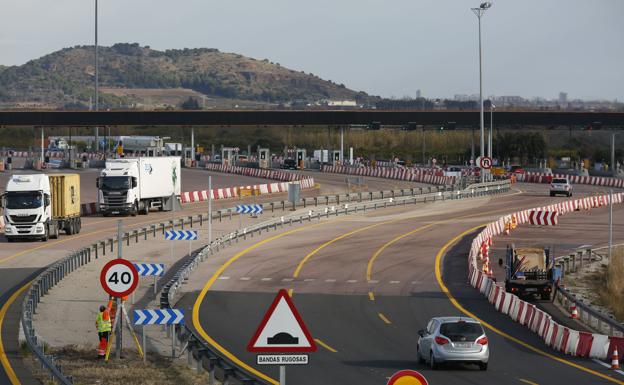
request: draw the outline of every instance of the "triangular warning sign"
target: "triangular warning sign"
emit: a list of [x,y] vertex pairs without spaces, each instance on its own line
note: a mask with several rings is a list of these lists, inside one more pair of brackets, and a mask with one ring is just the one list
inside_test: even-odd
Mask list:
[[290,297],[285,289],[281,289],[278,293],[262,320],[254,335],[250,341],[247,348],[248,352],[313,352],[317,350],[317,347],[302,319],[295,307]]

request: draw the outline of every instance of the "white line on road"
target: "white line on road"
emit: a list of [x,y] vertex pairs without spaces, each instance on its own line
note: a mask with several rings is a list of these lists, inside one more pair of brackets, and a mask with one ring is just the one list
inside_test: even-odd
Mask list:
[[369,280],[368,283],[371,284],[376,284],[380,282],[377,280]]
[[221,276],[217,279],[222,280],[227,280],[231,278],[228,276]]
[[251,277],[241,277],[240,280],[244,281],[248,281],[251,280]]
[[401,282],[399,281],[390,281],[390,284],[398,284]]
[[269,277],[264,277],[266,278],[262,278],[261,281],[266,281],[264,282],[270,281],[273,279]]
[[348,280],[345,282],[350,283],[357,283],[357,280],[355,280],[351,279],[353,280]]
[[331,283],[336,282],[336,279],[326,279],[325,282],[327,283]]
[[[597,359],[593,359],[593,361],[605,367],[609,368],[612,367],[608,364],[602,361]],[[624,375],[624,371],[620,370],[612,370],[615,372],[621,375]]]
[[307,278],[309,279],[304,279],[304,282],[312,282],[316,280],[315,278]]
[[283,277],[282,282],[291,282],[295,279],[291,278],[284,278]]

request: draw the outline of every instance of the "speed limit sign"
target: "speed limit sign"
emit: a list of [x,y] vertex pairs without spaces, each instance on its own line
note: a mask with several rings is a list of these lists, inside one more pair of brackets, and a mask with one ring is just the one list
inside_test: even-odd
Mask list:
[[101,271],[100,277],[100,281],[103,288],[107,293],[114,297],[125,297],[132,293],[138,285],[139,279],[138,272],[132,263],[124,259],[115,259],[106,264]]

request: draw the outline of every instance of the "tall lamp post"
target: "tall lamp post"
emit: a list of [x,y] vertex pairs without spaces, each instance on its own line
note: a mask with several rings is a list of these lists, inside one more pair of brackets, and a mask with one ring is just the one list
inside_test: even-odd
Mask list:
[[493,156],[493,112],[496,107],[493,103],[490,103],[490,127],[488,139],[488,157],[492,158]]
[[[481,19],[485,13],[486,10],[492,6],[492,2],[482,2],[478,8],[470,8],[478,18],[478,25],[479,47],[479,78],[480,100],[480,127],[481,131],[480,152],[480,156],[483,157],[484,155],[485,138],[484,127],[484,116],[483,93],[482,65],[482,54],[481,31]],[[480,173],[482,183],[485,179],[484,170],[482,168]]]
[[[98,40],[98,0],[95,0],[95,111],[99,111],[99,69]],[[95,147],[96,151],[99,151],[99,128],[97,125],[95,128]]]

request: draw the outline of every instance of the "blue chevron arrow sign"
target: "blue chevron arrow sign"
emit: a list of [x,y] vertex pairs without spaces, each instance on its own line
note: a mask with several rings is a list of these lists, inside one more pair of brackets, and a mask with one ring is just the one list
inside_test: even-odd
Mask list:
[[164,264],[142,263],[134,263],[135,266],[140,276],[160,276],[164,275],[165,266]]
[[168,240],[197,240],[198,238],[198,232],[193,230],[170,230],[165,232],[165,239]]
[[147,309],[143,310],[134,310],[134,325],[165,325],[180,324],[184,323],[184,311],[181,309]]
[[263,206],[260,204],[252,204],[250,205],[237,205],[236,208],[236,212],[240,214],[261,214],[263,211]]

